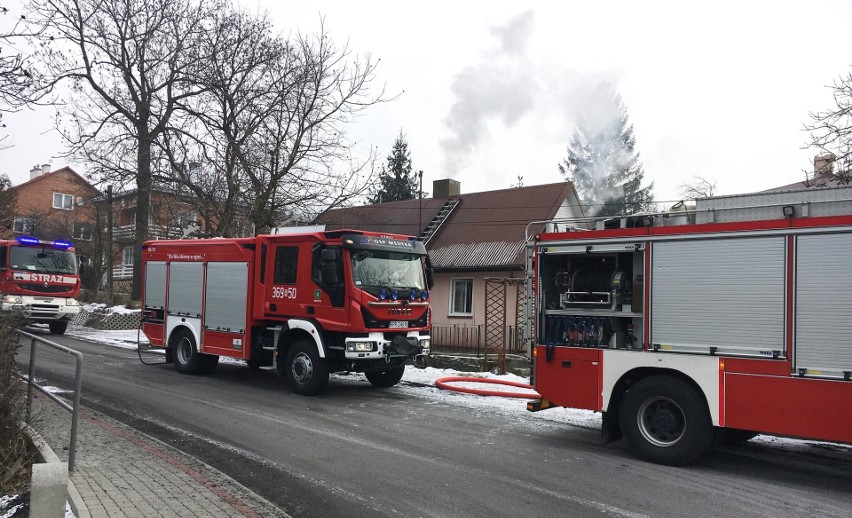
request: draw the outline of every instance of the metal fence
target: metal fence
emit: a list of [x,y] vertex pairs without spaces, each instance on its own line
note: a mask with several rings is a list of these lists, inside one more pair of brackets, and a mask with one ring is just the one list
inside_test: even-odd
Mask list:
[[[42,393],[72,414],[72,419],[70,437],[68,470],[73,473],[75,464],[75,455],[81,388],[82,366],[82,353],[24,331],[17,330],[20,335],[30,339],[30,348],[28,376],[26,377],[19,373],[14,373],[20,378],[28,383],[26,417],[26,422],[30,425],[33,393],[34,388]],[[69,405],[66,401],[58,397],[35,382],[35,373],[37,344],[46,346],[68,354],[75,358],[75,375],[73,401],[73,405]]]
[[[459,326],[433,325],[431,329],[431,353],[444,353],[473,354],[478,357],[486,352],[485,338],[482,325],[470,326]],[[517,328],[513,326],[506,326],[506,352],[510,354],[524,354],[526,349],[523,337],[523,328]]]

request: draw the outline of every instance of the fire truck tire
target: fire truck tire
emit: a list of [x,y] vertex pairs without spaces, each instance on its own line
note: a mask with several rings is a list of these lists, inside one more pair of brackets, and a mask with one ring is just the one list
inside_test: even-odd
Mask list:
[[177,371],[182,374],[196,374],[200,373],[200,365],[204,362],[200,358],[192,333],[184,329],[179,329],[172,335],[171,344],[173,351],[174,364]]
[[288,349],[286,357],[286,377],[293,391],[297,394],[307,396],[315,395],[323,391],[327,385],[329,378],[329,369],[326,360],[320,357],[313,342],[306,340],[299,340],[291,345]]
[[68,325],[68,320],[58,320],[56,321],[52,321],[48,323],[49,329],[51,334],[61,335],[65,333]]
[[713,446],[715,436],[712,422],[703,397],[699,390],[683,380],[668,376],[653,376],[640,381],[627,391],[620,407],[619,418],[621,428],[633,453],[639,457],[655,463],[673,466],[688,464],[694,462],[709,452]]
[[378,371],[366,372],[365,375],[368,380],[373,386],[382,388],[394,386],[400,381],[403,376],[405,369],[404,365],[402,366],[384,371]]

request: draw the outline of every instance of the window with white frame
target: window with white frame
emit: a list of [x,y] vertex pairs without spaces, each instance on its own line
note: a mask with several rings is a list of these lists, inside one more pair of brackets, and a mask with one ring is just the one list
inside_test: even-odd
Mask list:
[[73,196],[69,194],[53,193],[53,208],[57,209],[68,210],[73,210]]
[[14,233],[32,233],[32,222],[29,218],[21,217],[15,217],[13,223],[13,229],[12,229]]
[[450,316],[472,316],[473,287],[473,279],[467,278],[456,278],[451,279],[450,294]]
[[75,240],[90,241],[92,240],[92,226],[87,223],[75,223],[73,226],[73,231],[72,235]]
[[132,267],[134,262],[134,246],[130,246],[126,247],[122,250],[122,265],[126,267]]

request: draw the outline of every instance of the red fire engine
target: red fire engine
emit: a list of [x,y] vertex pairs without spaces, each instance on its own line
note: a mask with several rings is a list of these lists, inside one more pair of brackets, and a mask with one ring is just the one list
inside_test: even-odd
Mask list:
[[644,459],[673,466],[692,462],[709,452],[719,439],[733,444],[763,433],[852,443],[852,267],[852,188],[700,199],[695,210],[659,215],[639,215],[554,231],[552,226],[530,240],[530,322],[536,331],[532,339],[532,383],[544,399],[527,404],[531,412],[557,406],[602,411],[604,440],[626,437],[632,451]]
[[76,255],[72,244],[66,241],[45,241],[29,236],[19,236],[14,240],[0,240],[0,310],[18,312],[29,323],[47,323],[52,334],[62,334],[66,331],[68,323],[80,310],[77,298],[80,292],[80,283]]
[[167,363],[173,361],[178,372],[204,374],[211,372],[221,356],[245,360],[250,367],[276,370],[298,394],[313,395],[325,389],[331,371],[363,372],[373,385],[385,388],[396,384],[403,375],[405,360],[430,352],[429,290],[433,273],[423,243],[412,237],[348,230],[262,235],[253,238],[147,241],[142,254],[144,277],[142,329],[152,346],[165,347]]

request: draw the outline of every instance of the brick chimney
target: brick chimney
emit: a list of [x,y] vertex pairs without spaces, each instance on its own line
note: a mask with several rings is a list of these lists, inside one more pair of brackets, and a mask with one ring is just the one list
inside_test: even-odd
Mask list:
[[30,171],[30,179],[33,179],[44,174],[50,172],[51,166],[50,164],[42,164],[40,167],[37,163]]
[[432,194],[433,198],[439,198],[458,197],[460,194],[460,182],[452,179],[433,180],[433,192]]
[[837,157],[832,153],[825,153],[827,154],[819,155],[814,157],[814,176],[817,177],[828,174],[832,174],[834,169],[834,163]]

